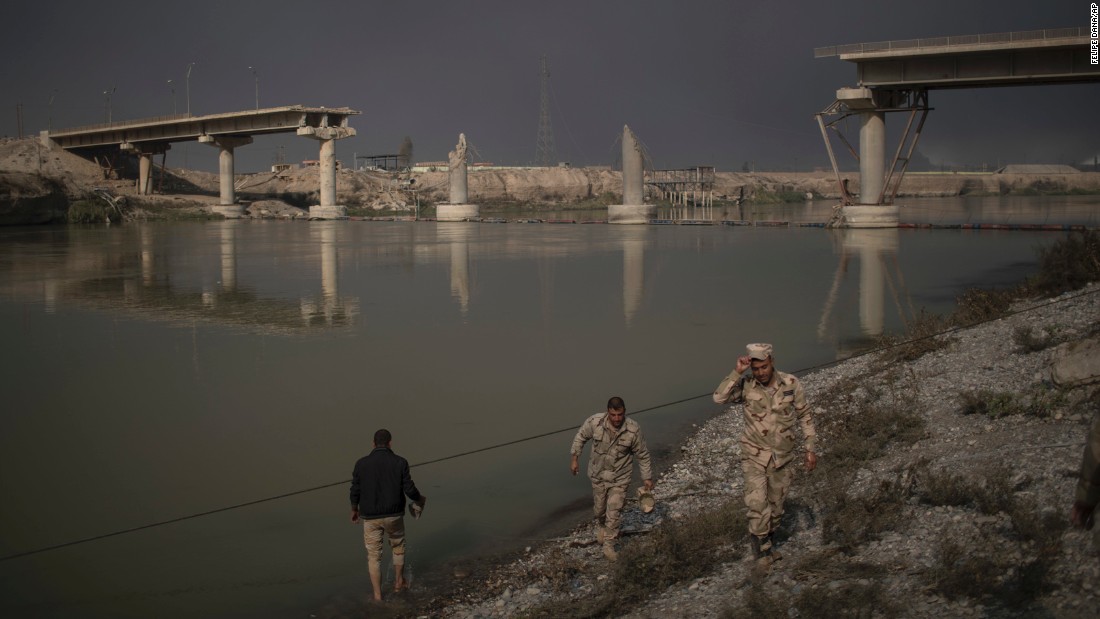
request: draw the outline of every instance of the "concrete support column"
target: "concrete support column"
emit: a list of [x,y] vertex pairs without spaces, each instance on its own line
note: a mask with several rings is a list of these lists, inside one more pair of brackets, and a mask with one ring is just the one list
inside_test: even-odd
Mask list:
[[319,184],[320,204],[310,206],[310,219],[337,219],[346,217],[346,207],[336,204],[336,171],[335,140],[353,136],[356,134],[355,130],[346,126],[332,127],[327,126],[315,127],[298,127],[297,135],[314,139],[320,141],[319,168]]
[[217,136],[203,135],[199,137],[199,142],[219,147],[219,178],[220,198],[219,205],[213,208],[214,212],[219,213],[230,218],[240,218],[244,213],[244,208],[236,203],[235,184],[234,149],[239,146],[250,144],[254,140],[249,136]]
[[644,164],[640,146],[635,135],[628,126],[624,126],[622,142],[623,190],[623,205],[639,205],[643,203],[643,174]]
[[336,207],[336,167],[335,140],[328,140],[322,140],[320,145],[319,162],[320,176],[319,181],[320,207]]
[[440,221],[461,221],[478,218],[479,214],[479,205],[468,204],[467,149],[467,142],[464,134],[460,133],[459,140],[455,150],[448,152],[449,188],[449,203],[436,205],[436,218]]
[[449,192],[451,204],[464,204],[468,203],[468,186],[467,163],[463,158],[450,172],[450,183]]
[[153,153],[143,152],[139,152],[139,170],[138,195],[147,195],[151,194],[151,179],[152,161]]
[[861,112],[860,139],[860,204],[869,205],[877,205],[884,186],[886,154],[886,141],[885,114],[881,112]]
[[641,149],[636,137],[629,127],[624,125],[622,141],[623,181],[623,205],[608,205],[608,223],[619,224],[643,224],[656,217],[656,205],[644,205],[643,180],[643,159]]

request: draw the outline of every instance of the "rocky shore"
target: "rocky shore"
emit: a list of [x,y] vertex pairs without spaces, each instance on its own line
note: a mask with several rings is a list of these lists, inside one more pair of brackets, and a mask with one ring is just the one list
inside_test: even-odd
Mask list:
[[[620,561],[611,564],[602,555],[591,524],[527,550],[522,556],[460,586],[446,599],[438,600],[412,615],[455,618],[605,616],[644,617],[1096,617],[1100,604],[1100,538],[1066,526],[1089,419],[1100,412],[1100,386],[1089,380],[1058,384],[1058,367],[1100,336],[1100,283],[1055,298],[1018,302],[1006,317],[930,338],[919,349],[903,346],[859,356],[801,377],[818,420],[819,470],[798,475],[789,495],[777,560],[766,575],[754,574],[743,526],[738,438],[743,420],[737,406],[701,425],[656,484],[658,508],[649,515],[628,504]],[[687,560],[695,576],[658,578],[661,566],[676,564],[654,539],[661,536],[690,541],[692,532],[714,539],[695,540]],[[708,512],[730,522],[721,536],[699,524]],[[782,351],[777,351],[777,366],[783,370]]]

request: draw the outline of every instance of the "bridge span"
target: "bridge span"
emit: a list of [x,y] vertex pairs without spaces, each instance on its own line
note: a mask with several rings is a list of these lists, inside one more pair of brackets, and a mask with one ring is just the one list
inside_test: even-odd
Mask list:
[[234,183],[234,148],[252,143],[253,135],[290,132],[320,141],[320,205],[310,206],[310,217],[322,219],[340,218],[346,215],[346,208],[336,204],[336,173],[335,140],[357,135],[355,129],[349,126],[348,118],[361,112],[347,108],[307,107],[300,105],[288,106],[197,116],[187,114],[123,121],[42,132],[42,139],[52,141],[64,149],[84,154],[99,152],[121,151],[135,154],[139,160],[138,190],[141,195],[151,193],[152,156],[166,152],[174,142],[198,141],[219,148],[220,200],[215,210],[228,217],[241,217],[244,208],[236,202]]
[[[815,58],[836,57],[855,64],[857,86],[838,89],[835,101],[816,116],[843,198],[839,225],[854,227],[896,227],[899,213],[893,203],[929,111],[929,90],[945,89],[1100,82],[1100,65],[1092,63],[1089,28],[1083,27],[915,39],[823,47],[814,50]],[[828,129],[834,132],[860,164],[860,187],[858,203],[848,193],[839,172]],[[891,162],[887,165],[885,114],[891,112],[905,112],[909,118]],[[840,121],[851,116],[859,117],[859,151],[840,133]]]

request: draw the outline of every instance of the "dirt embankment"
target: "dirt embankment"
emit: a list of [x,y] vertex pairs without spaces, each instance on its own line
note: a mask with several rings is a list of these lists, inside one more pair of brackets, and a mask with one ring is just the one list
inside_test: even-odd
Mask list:
[[[210,206],[219,202],[218,174],[176,168],[154,169],[153,195],[137,195],[136,163],[106,172],[97,163],[34,139],[0,140],[0,225],[63,222],[71,218],[74,204],[85,203],[75,210],[90,217],[97,208],[108,214],[155,218],[208,216]],[[622,173],[603,167],[579,168],[470,168],[468,174],[469,200],[487,211],[503,208],[594,208],[621,201]],[[1064,193],[1100,193],[1100,172],[1069,174],[989,174],[909,173],[900,187],[900,196],[937,197],[941,196]],[[449,182],[446,170],[400,174],[342,169],[337,173],[337,202],[363,214],[379,210],[402,211],[449,201]],[[254,217],[304,217],[309,206],[319,203],[319,172],[316,167],[238,175],[235,179],[236,198],[249,205],[247,213]],[[770,202],[797,200],[809,193],[818,198],[837,199],[840,193],[836,177],[830,172],[755,173],[717,172],[714,198]],[[111,208],[92,191],[97,187],[122,200],[121,209]],[[843,174],[851,193],[859,193],[859,173]]]

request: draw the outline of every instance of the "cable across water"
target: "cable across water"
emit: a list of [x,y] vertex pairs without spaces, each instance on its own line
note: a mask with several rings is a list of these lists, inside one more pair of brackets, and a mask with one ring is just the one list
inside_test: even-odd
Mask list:
[[[147,524],[0,557],[0,562],[7,561],[113,537],[239,509],[344,485],[350,484],[350,478],[338,481],[301,489],[285,493]],[[1098,289],[1051,301],[1023,309],[1005,313],[999,316],[964,326],[956,326],[928,335],[870,349],[839,359],[796,370],[794,374],[804,374],[854,359],[956,332],[963,329],[1066,302],[1100,292]],[[576,424],[566,427],[416,463],[410,464],[410,468],[426,466],[523,443],[575,430]],[[642,414],[709,396],[710,391],[634,411],[631,416]]]

